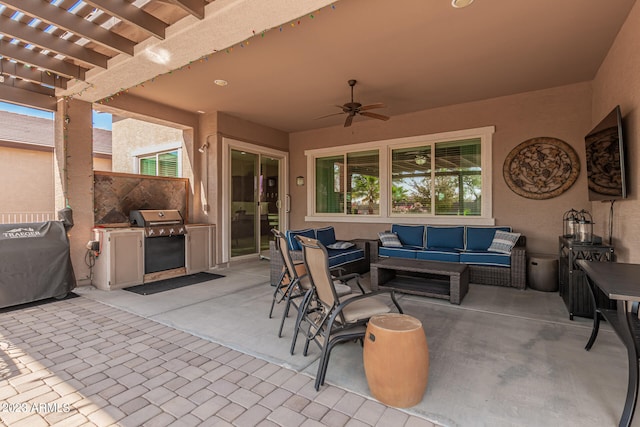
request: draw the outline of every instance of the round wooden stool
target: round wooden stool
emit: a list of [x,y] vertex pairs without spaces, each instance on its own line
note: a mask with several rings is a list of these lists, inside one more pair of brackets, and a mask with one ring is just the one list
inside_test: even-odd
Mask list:
[[429,362],[428,348],[424,330],[420,321],[412,316],[401,314],[389,313],[374,316],[369,320],[365,336],[363,354],[365,374],[372,396],[382,403],[395,407],[404,408],[414,406],[422,400],[427,385]]

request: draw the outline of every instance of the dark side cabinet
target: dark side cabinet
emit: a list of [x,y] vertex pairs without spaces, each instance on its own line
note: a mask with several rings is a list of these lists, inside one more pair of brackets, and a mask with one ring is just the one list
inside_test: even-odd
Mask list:
[[[574,316],[576,316],[592,318],[594,309],[585,276],[584,272],[575,264],[578,259],[605,261],[609,262],[613,261],[613,246],[605,244],[598,244],[587,242],[581,242],[560,235],[559,240],[559,292],[569,312],[569,316],[572,321]],[[601,307],[610,303],[607,301],[600,301],[600,299],[606,299],[605,295],[596,295],[599,300]]]

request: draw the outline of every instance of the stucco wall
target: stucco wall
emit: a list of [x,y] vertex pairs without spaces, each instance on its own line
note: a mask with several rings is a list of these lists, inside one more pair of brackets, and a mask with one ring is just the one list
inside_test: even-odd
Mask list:
[[99,171],[112,171],[112,163],[110,158],[95,157],[94,155],[93,162],[93,169]]
[[4,147],[0,146],[0,158],[3,164],[12,166],[0,168],[0,200],[2,200],[1,212],[54,212],[53,157],[53,150],[40,150]]
[[[348,129],[341,126],[290,134],[290,184],[292,200],[291,228],[325,225],[323,223],[305,224],[307,186],[295,187],[295,176],[307,176],[304,150],[425,134],[429,134],[494,125],[492,174],[493,186],[493,215],[497,225],[511,225],[515,230],[527,236],[527,244],[529,252],[553,254],[557,252],[558,235],[562,233],[562,217],[565,210],[588,208],[584,148],[584,135],[589,129],[591,118],[591,87],[589,83],[581,83],[562,87],[435,109],[394,117],[387,122],[361,119]],[[507,186],[502,175],[503,163],[509,152],[520,143],[528,139],[542,136],[559,138],[572,146],[577,152],[581,162],[581,172],[575,184],[560,196],[546,200],[527,199],[512,192]],[[377,224],[335,223],[338,238],[375,237],[378,231],[388,229],[391,222]]]
[[[36,149],[32,146],[25,146],[21,148],[0,146],[0,158],[11,168],[0,168],[0,198],[2,205],[1,212],[24,212],[28,213],[43,212],[55,212],[54,199],[53,153],[52,149]],[[111,159],[94,157],[94,169],[111,171]]]
[[[619,104],[623,117],[623,130],[627,157],[628,199],[615,202],[613,220],[613,241],[618,262],[640,263],[640,221],[637,214],[640,209],[640,200],[639,196],[640,184],[640,107],[640,51],[638,41],[640,37],[640,3],[636,2],[593,82],[593,96],[591,124],[595,125],[610,111]],[[597,234],[609,237],[609,212],[610,204],[605,202],[593,202],[591,208],[595,223],[594,229]]]
[[[135,156],[145,153],[150,153],[163,150],[171,144],[180,144],[184,149],[183,131],[179,129],[134,119],[127,118],[117,121],[112,124],[112,167],[114,172],[131,173],[137,173],[135,169]],[[183,162],[185,158],[185,151],[183,151]]]

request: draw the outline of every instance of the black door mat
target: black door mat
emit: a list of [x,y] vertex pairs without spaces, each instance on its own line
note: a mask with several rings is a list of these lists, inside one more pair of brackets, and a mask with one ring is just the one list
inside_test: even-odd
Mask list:
[[203,272],[199,273],[162,280],[126,288],[123,289],[141,295],[149,295],[158,293],[195,284],[220,278],[226,276],[210,273]]

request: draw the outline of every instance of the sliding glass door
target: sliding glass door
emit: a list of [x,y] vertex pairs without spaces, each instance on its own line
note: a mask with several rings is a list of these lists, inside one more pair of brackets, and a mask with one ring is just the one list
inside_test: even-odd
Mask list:
[[284,212],[282,198],[284,183],[281,177],[283,172],[283,159],[257,150],[253,152],[247,149],[231,147],[229,152],[230,168],[229,194],[230,242],[230,258],[258,255],[267,258],[269,251],[269,241],[273,238],[271,228],[281,228]]
[[259,155],[237,150],[231,150],[231,249],[231,256],[234,257],[256,253],[258,246],[258,235],[256,225],[256,219],[259,215],[258,207],[257,179]]

